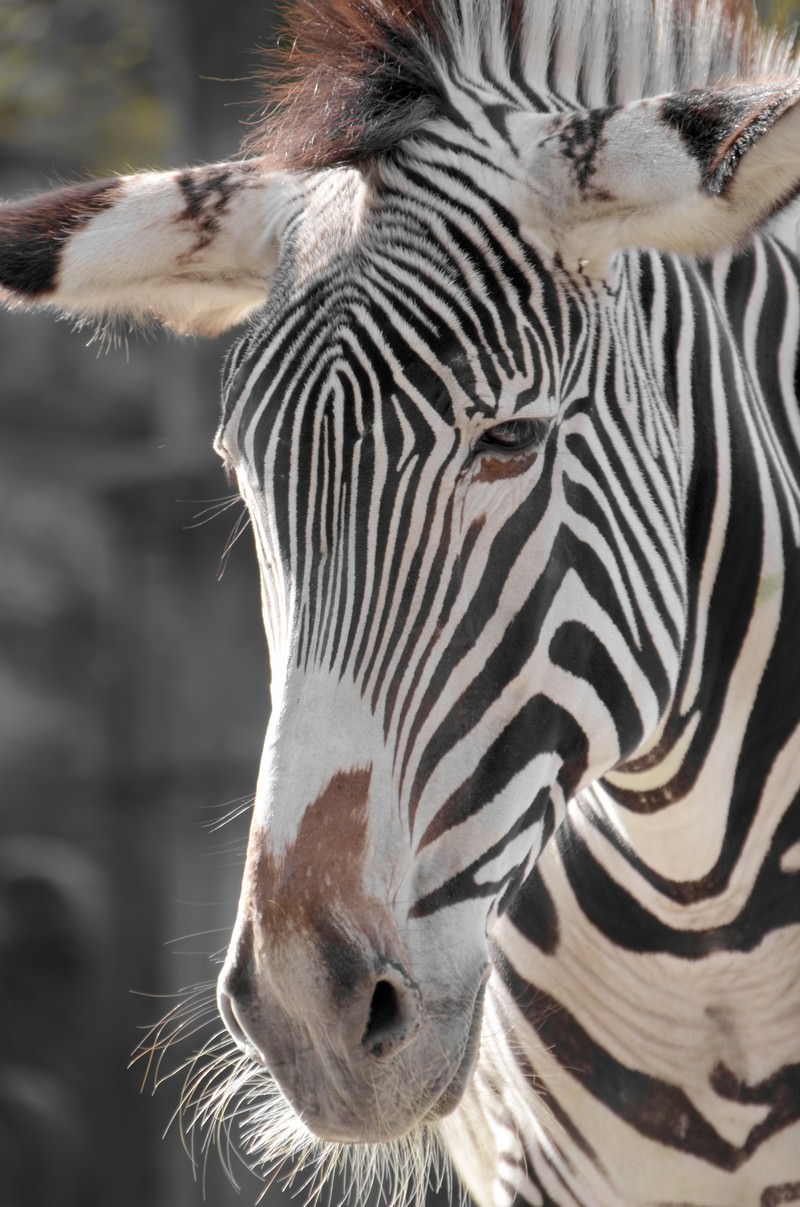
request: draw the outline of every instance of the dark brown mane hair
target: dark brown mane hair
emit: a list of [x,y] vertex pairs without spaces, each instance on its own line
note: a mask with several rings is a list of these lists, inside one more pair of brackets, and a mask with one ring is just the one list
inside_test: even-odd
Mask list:
[[267,104],[253,135],[245,141],[247,152],[265,156],[271,168],[312,169],[351,165],[390,149],[436,113],[445,102],[436,66],[448,54],[439,0],[295,0],[286,8],[284,30],[274,51],[268,51],[263,75]]
[[[451,112],[447,77],[458,77],[461,53],[459,25],[469,19],[470,3],[462,0],[288,0],[281,34],[261,73],[266,103],[243,150],[265,158],[268,168],[310,170],[359,164],[387,153],[437,115],[449,114],[458,124],[459,114]],[[737,76],[787,69],[789,45],[762,30],[746,0],[716,0],[708,12],[702,0],[634,0],[656,16],[662,7],[671,8],[676,19],[670,55],[676,77],[661,86],[696,87]],[[503,29],[510,71],[514,75],[525,20],[533,5],[523,0],[485,0],[483,11],[501,19],[494,29]],[[708,46],[709,79],[695,78],[693,46],[697,41]],[[633,97],[617,95],[613,71],[608,78],[608,96],[594,104],[624,103]],[[657,50],[655,39],[651,47],[636,47],[631,53],[643,55],[642,82],[649,79],[648,56]],[[608,0],[609,18],[613,24],[622,20],[613,0]],[[581,5],[564,0],[565,13],[573,20]],[[625,44],[625,29],[616,31],[617,51]],[[575,63],[576,85],[585,64]],[[541,30],[542,40],[552,39],[552,31]]]

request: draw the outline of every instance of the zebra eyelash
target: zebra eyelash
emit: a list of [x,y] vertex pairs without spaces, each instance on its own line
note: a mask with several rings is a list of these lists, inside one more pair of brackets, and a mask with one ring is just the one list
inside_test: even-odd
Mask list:
[[501,421],[484,430],[474,443],[473,448],[474,454],[488,453],[495,456],[504,454],[511,455],[538,450],[543,443],[551,427],[551,418],[539,419],[523,417],[518,417]]

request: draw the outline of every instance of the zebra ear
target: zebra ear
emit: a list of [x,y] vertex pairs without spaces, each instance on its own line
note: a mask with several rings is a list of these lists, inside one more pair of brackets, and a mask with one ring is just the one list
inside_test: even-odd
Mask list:
[[51,305],[77,318],[124,319],[143,324],[157,319],[182,334],[216,335],[242,320],[265,300],[277,262],[282,228],[295,207],[296,185],[289,174],[264,174],[256,160],[171,172],[152,172],[67,187],[28,200],[0,206],[0,301],[11,306]]
[[581,262],[600,270],[614,250],[635,247],[702,256],[737,245],[799,192],[800,180],[800,81],[772,81],[649,98],[621,108],[566,114],[539,124],[529,177],[535,199],[531,221],[545,224],[568,263]]

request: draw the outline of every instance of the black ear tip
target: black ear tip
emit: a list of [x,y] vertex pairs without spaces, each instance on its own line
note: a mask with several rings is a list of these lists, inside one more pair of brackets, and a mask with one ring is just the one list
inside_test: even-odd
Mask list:
[[62,250],[70,235],[96,215],[111,206],[123,186],[120,180],[105,180],[71,186],[24,201],[0,206],[0,285],[18,297],[31,300],[44,297],[55,289],[57,283]]
[[53,291],[58,275],[61,245],[57,240],[29,240],[17,234],[10,238],[0,222],[0,285],[12,295],[24,299],[35,300]]

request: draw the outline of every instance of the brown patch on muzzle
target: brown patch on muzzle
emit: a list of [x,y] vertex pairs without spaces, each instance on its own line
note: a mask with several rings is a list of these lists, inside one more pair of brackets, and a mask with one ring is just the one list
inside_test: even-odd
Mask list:
[[364,860],[366,852],[369,792],[373,768],[369,766],[336,773],[315,800],[306,807],[295,839],[282,856],[276,858],[267,849],[263,829],[252,836],[246,873],[253,905],[254,921],[270,945],[278,944],[282,937],[318,929],[323,919],[341,914],[366,926],[367,903],[362,890]]

